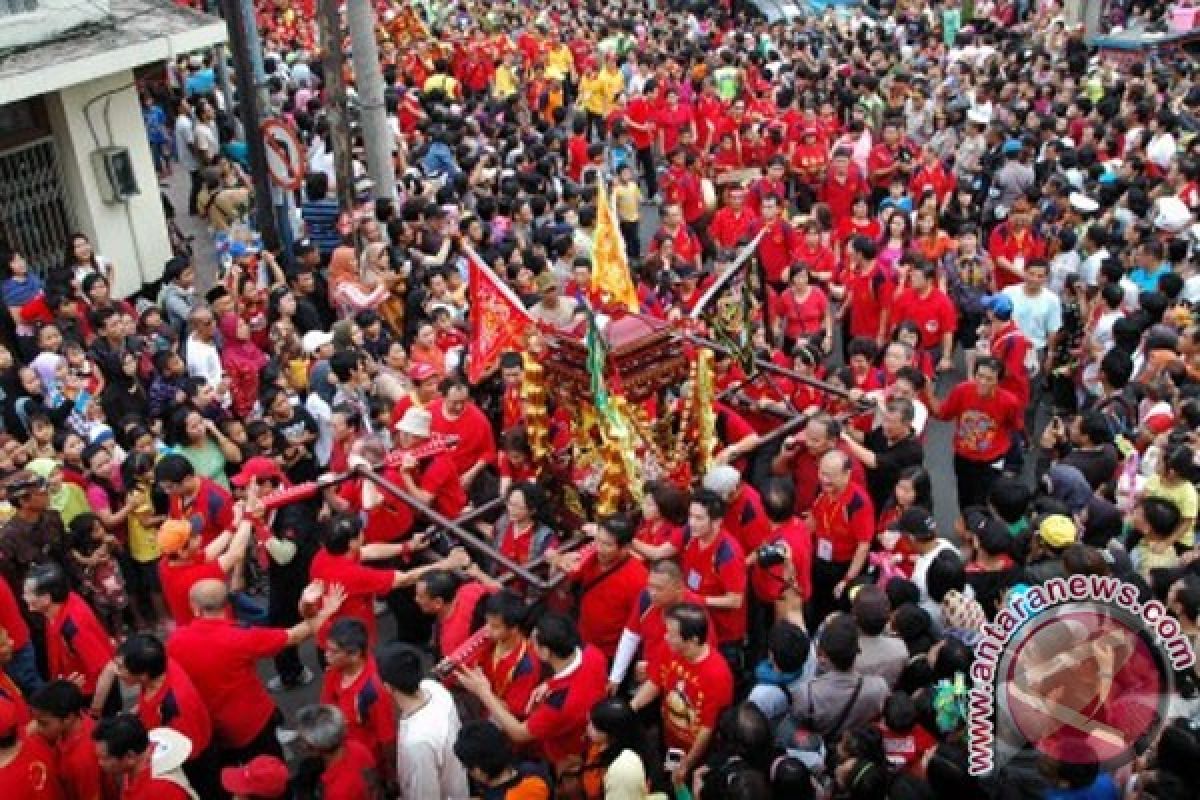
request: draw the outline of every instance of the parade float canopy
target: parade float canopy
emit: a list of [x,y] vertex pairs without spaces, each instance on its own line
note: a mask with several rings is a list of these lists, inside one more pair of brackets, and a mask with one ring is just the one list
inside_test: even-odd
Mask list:
[[[612,318],[601,330],[601,336],[608,352],[607,377],[609,389],[620,391],[630,402],[639,402],[668,387],[677,387],[687,378],[689,366],[683,346],[671,323],[633,315]],[[585,340],[567,335],[547,336],[548,352],[544,363],[548,386],[560,385],[568,388],[582,400],[592,401],[591,380],[587,364],[588,355]]]

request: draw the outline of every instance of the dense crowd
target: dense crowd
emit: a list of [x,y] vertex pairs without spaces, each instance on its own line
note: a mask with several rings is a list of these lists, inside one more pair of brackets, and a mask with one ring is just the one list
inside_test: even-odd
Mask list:
[[[973,647],[1003,607],[1057,576],[1115,576],[1163,605],[1187,640],[1200,645],[1200,572],[1195,545],[1200,414],[1200,153],[1200,84],[1194,64],[1163,59],[1116,67],[1095,57],[1055,0],[975,3],[972,19],[943,4],[848,9],[770,26],[734,3],[423,7],[429,34],[398,33],[395,10],[381,7],[380,47],[399,198],[376,198],[354,122],[356,210],[338,207],[323,63],[312,47],[311,15],[281,2],[259,5],[270,109],[305,141],[309,170],[296,199],[303,230],[286,252],[261,251],[248,227],[255,202],[244,135],[207,54],[172,63],[168,96],[146,89],[143,111],[159,174],[189,173],[189,208],[221,241],[217,278],[182,253],[167,264],[160,290],[135,302],[111,296],[115,266],[75,234],[60,265],[37,275],[17,251],[0,254],[6,347],[0,345],[0,795],[25,799],[323,798],[710,799],[1192,798],[1200,776],[1200,684],[1193,666],[1175,672],[1158,725],[1102,706],[1124,673],[1109,644],[1060,628],[1072,665],[1037,684],[1034,708],[1043,712],[1073,686],[1098,687],[1090,723],[1102,716],[1130,756],[1106,761],[1078,722],[1004,742],[1006,757],[984,778],[968,769]],[[544,403],[526,387],[548,337],[582,337],[599,315],[621,317],[593,275],[599,181],[608,187],[643,318],[681,321],[745,247],[762,280],[743,320],[752,356],[787,370],[777,375],[736,354],[717,354],[713,461],[689,486],[659,478],[623,491],[641,500],[604,515],[577,466],[581,399],[552,386]],[[510,286],[540,328],[472,384],[464,377],[473,336],[469,260],[476,255]],[[431,518],[457,519],[508,561],[563,580],[548,592]],[[935,469],[926,436],[948,425],[954,471]],[[275,698],[316,682],[319,699],[286,718]],[[1162,6],[1115,2],[1109,13],[1131,23],[1158,20]],[[669,425],[682,385],[647,404]],[[934,509],[934,483],[953,480],[957,505]],[[398,493],[354,470],[367,464]]]

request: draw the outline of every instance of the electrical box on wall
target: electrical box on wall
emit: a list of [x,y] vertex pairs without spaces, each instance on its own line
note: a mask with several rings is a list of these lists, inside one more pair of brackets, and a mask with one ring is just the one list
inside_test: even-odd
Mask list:
[[96,175],[99,190],[104,202],[110,204],[122,203],[139,192],[129,149],[124,147],[105,147],[92,152],[91,159]]

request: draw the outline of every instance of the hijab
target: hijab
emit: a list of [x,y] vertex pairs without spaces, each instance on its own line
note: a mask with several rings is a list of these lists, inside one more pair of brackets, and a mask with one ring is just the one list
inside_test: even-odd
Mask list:
[[248,338],[242,339],[237,338],[237,329],[240,318],[235,312],[228,312],[220,318],[219,327],[223,343],[221,354],[222,364],[228,369],[241,369],[256,373],[262,370],[269,362],[267,355]]

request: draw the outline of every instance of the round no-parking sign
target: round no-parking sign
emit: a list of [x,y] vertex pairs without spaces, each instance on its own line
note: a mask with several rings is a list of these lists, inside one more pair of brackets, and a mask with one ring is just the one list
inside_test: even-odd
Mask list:
[[267,170],[272,182],[281,189],[296,190],[302,185],[305,172],[304,166],[305,160],[303,147],[297,135],[279,120],[267,120],[261,126],[265,144]]

